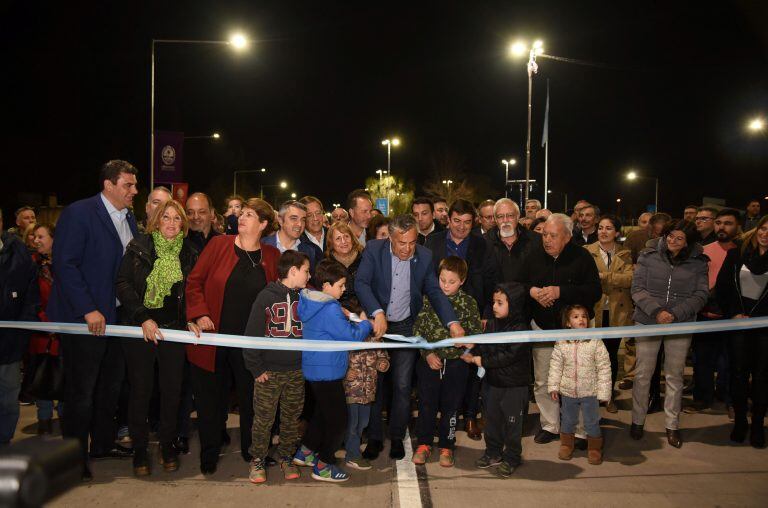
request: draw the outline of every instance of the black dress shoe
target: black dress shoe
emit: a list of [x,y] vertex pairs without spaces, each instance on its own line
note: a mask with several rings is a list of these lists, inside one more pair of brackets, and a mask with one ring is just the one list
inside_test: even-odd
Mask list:
[[681,448],[682,442],[681,436],[679,430],[675,429],[676,430],[670,429],[666,429],[668,443],[672,446],[676,448]]
[[534,438],[534,442],[538,444],[546,444],[553,441],[558,439],[560,435],[541,429]]
[[369,439],[365,449],[362,453],[363,458],[370,460],[374,460],[378,457],[381,452],[383,448],[383,442],[379,440],[375,439]]
[[743,443],[746,438],[747,433],[749,426],[746,418],[742,419],[736,419],[732,431],[730,435],[730,441],[738,443]]
[[81,480],[84,482],[88,482],[93,480],[93,475],[89,468],[86,465],[83,469],[81,476]]
[[753,416],[753,421],[751,426],[750,439],[750,443],[752,447],[761,449],[766,447],[766,441],[764,429],[762,420],[758,424]]
[[123,459],[132,457],[134,453],[132,448],[129,448],[116,444],[115,447],[110,450],[103,451],[99,450],[95,450],[90,452],[89,457],[94,460],[107,459]]
[[173,442],[173,446],[179,454],[189,454],[189,442],[188,438],[179,436]]
[[635,440],[639,440],[643,438],[644,432],[643,426],[641,425],[636,424],[632,423],[630,427],[630,436]]
[[579,450],[582,451],[587,450],[588,446],[588,443],[586,439],[580,438],[575,438],[574,443],[574,448]]
[[395,460],[399,460],[403,459],[405,455],[404,446],[402,440],[396,439],[391,440],[389,457]]
[[215,463],[201,463],[200,468],[202,474],[206,476],[214,474],[217,470],[217,464]]

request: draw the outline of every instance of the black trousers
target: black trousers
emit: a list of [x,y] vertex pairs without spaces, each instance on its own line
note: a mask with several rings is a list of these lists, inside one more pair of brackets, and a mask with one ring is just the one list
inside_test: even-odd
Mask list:
[[748,399],[752,400],[752,407],[753,421],[764,418],[768,404],[768,329],[759,329],[730,332],[729,346],[731,399],[737,416],[746,418]]
[[125,373],[125,359],[119,339],[110,337],[99,337],[91,335],[72,335],[62,334],[61,340],[64,370],[64,387],[66,407],[62,420],[62,433],[64,437],[77,438],[80,442],[83,457],[87,464],[89,433],[91,438],[91,450],[98,453],[114,449],[117,431],[116,414],[118,402]]
[[[611,369],[612,391],[617,380],[618,366],[618,352],[620,348],[621,338],[616,338],[612,339],[603,339],[603,342],[609,354]],[[610,327],[610,312],[607,310],[603,310],[602,321],[603,327]]]
[[512,466],[518,466],[521,462],[522,445],[521,443],[524,421],[527,414],[529,397],[529,390],[527,386],[503,388],[491,386],[486,383],[488,390],[484,393],[485,401],[485,430],[486,454],[491,457],[501,457]]
[[161,445],[170,445],[176,436],[177,418],[183,379],[183,373],[186,353],[184,344],[164,341],[160,341],[158,345],[138,339],[126,339],[121,340],[126,361],[129,386],[128,420],[129,432],[135,448],[142,449],[147,448],[149,430],[148,419],[149,409],[155,386],[155,366],[157,362],[157,374],[159,397],[159,440]]
[[250,460],[251,432],[253,420],[253,392],[254,378],[246,368],[241,348],[217,347],[216,354],[215,373],[190,364],[190,376],[198,417],[198,430],[201,447],[201,464],[216,464],[222,447],[222,433],[225,429],[222,419],[223,405],[229,404],[229,376],[233,376],[239,404],[240,422],[241,454],[245,460]]
[[460,359],[443,360],[445,369],[437,370],[432,370],[423,358],[419,358],[417,365],[417,384],[419,396],[419,414],[416,426],[419,445],[433,445],[438,410],[441,414],[438,431],[438,448],[455,449],[455,437],[458,413],[470,373],[469,365]]
[[345,393],[342,380],[332,381],[313,381],[309,383],[316,404],[303,441],[304,446],[318,453],[321,461],[330,464],[335,464],[335,453],[345,435],[347,424],[347,411]]

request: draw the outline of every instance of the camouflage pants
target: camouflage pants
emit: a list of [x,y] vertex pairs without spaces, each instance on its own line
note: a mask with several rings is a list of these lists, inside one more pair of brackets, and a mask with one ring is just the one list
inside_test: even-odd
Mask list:
[[252,444],[249,452],[253,457],[260,458],[266,457],[270,444],[271,431],[279,403],[280,411],[279,434],[280,438],[278,448],[279,457],[293,457],[298,444],[298,420],[303,408],[305,387],[303,375],[301,370],[280,372],[268,371],[269,379],[263,383],[255,382],[253,402],[254,408],[254,417],[252,429]]

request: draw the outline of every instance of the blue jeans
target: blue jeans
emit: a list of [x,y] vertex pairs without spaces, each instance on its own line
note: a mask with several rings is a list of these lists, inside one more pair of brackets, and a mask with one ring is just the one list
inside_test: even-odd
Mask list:
[[584,427],[588,437],[601,437],[601,430],[599,424],[600,417],[599,412],[599,403],[596,396],[588,397],[573,398],[561,395],[561,413],[560,432],[567,434],[574,433],[578,422],[580,408],[583,416]]
[[[37,420],[49,420],[53,418],[54,405],[54,401],[50,400],[36,400],[37,414]],[[62,406],[63,402],[59,401],[56,405],[56,409],[60,419],[62,415]]]
[[371,404],[354,404],[347,404],[347,410],[348,416],[346,436],[345,440],[346,460],[361,459],[361,454],[360,448],[362,432],[368,425],[371,412]]
[[20,414],[18,399],[21,386],[21,361],[0,365],[0,444],[9,444],[14,435]]

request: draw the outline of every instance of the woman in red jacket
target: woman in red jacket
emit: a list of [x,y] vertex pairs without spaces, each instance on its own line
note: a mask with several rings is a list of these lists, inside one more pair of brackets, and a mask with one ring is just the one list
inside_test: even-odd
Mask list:
[[[48,224],[38,224],[33,226],[32,231],[36,253],[32,256],[39,268],[38,275],[38,280],[40,295],[40,308],[38,315],[40,321],[47,322],[46,308],[53,281],[53,276],[51,268],[51,257],[55,227]],[[37,332],[30,337],[29,350],[30,355],[45,354],[58,355],[59,341],[56,334]],[[37,434],[52,434],[52,423],[54,402],[50,400],[36,400],[38,424]]]
[[[188,278],[186,291],[188,327],[199,337],[201,331],[213,331],[224,334],[243,335],[252,306],[259,292],[270,282],[277,280],[277,263],[280,253],[276,248],[260,244],[261,237],[272,232],[275,217],[274,209],[262,199],[250,199],[244,205],[238,221],[238,234],[217,236],[210,240]],[[241,348],[221,347],[202,345],[187,345],[187,354],[191,364],[190,375],[198,416],[198,426],[201,448],[201,472],[206,475],[215,473],[226,428],[225,418],[230,385],[229,380],[234,378],[239,403],[240,419],[241,453],[245,462],[250,462],[251,429],[253,418],[253,377],[245,367]]]

